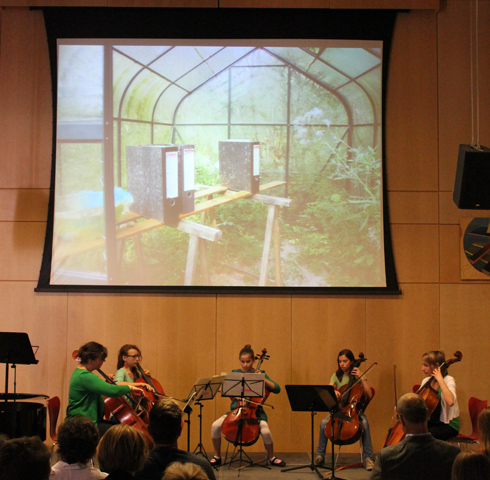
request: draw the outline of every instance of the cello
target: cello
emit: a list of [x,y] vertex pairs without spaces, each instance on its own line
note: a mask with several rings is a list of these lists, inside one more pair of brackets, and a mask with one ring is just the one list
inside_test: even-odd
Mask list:
[[[440,401],[438,391],[433,386],[436,381],[434,377],[430,377],[415,393],[421,396],[426,403],[429,418]],[[399,443],[406,436],[398,419],[395,424],[389,429],[382,448]],[[447,368],[453,364],[462,360],[463,355],[459,350],[453,353],[454,358],[447,360],[441,364],[439,368],[445,367]]]
[[[324,428],[325,436],[337,445],[349,445],[358,441],[363,433],[363,429],[362,424],[359,419],[359,412],[366,409],[370,399],[365,394],[359,378],[351,377],[348,383],[339,389],[341,395],[339,399],[339,405],[343,414],[352,420],[346,421],[338,419],[334,421],[332,415]],[[352,368],[359,368],[362,362],[367,360],[361,351],[358,358],[352,364]],[[366,373],[376,364],[376,362],[364,373]]]
[[[233,411],[229,412],[222,425],[222,433],[227,441],[235,445],[249,446],[256,443],[260,435],[259,422],[256,412],[258,406],[263,406],[270,393],[268,390],[265,390],[263,398],[253,398],[247,399],[243,396],[238,400],[236,408]],[[255,372],[260,372],[260,368],[264,360],[268,360],[270,357],[267,353],[267,349],[263,348],[261,355],[256,355],[258,362]]]
[[[153,448],[153,440],[148,430],[147,423],[136,412],[124,397],[104,397],[104,404],[106,411],[108,411],[117,419],[119,423],[125,424],[133,427],[140,431],[144,434],[150,448]],[[109,383],[116,385],[114,381],[100,369],[97,369],[100,375]],[[72,354],[73,359],[79,362],[78,354],[78,350],[75,350]]]

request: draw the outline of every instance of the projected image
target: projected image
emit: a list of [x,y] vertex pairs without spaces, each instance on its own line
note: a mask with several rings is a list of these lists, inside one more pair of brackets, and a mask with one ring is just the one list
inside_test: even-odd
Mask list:
[[62,39],[58,46],[58,88],[55,200],[51,285],[205,286],[386,287],[382,219],[381,103],[382,41],[241,41],[168,41],[164,43],[123,40],[80,42]]

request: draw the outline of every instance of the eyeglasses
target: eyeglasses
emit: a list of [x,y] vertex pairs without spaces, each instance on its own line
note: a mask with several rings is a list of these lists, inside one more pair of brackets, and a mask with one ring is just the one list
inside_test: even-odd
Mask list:
[[136,358],[134,359],[139,358],[142,356],[140,355],[125,355],[123,356],[127,357]]

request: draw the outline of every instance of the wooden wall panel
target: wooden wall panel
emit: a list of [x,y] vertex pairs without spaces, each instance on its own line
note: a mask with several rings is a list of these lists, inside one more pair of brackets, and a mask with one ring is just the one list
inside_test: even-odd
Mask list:
[[436,25],[436,14],[432,12],[413,11],[409,13],[399,13],[395,27],[389,69],[386,106],[386,131],[387,185],[389,191],[399,190],[404,191],[436,191],[438,184],[437,143],[437,72],[436,68],[437,40],[435,33]]
[[[216,342],[216,296],[203,296],[189,298],[184,296],[144,296],[142,300],[142,332],[141,347],[144,355],[143,364],[161,383],[166,394],[182,400],[186,398],[198,377],[209,377],[215,374]],[[215,400],[203,402],[203,441],[206,451],[212,451],[210,437],[211,424],[215,419]],[[198,407],[195,407],[194,412],[191,416],[191,430],[190,445],[192,451],[199,442],[199,430]],[[179,443],[181,448],[186,447],[187,437],[187,425]]]
[[437,225],[403,225],[392,225],[391,229],[395,261],[399,282],[439,282],[439,257],[438,253],[439,245],[439,231]]
[[0,163],[2,171],[0,178],[0,188],[49,188],[49,179],[51,168],[51,146],[52,134],[51,91],[48,52],[42,12],[23,9],[5,9],[2,13],[2,23],[0,45],[0,86],[0,106],[2,114],[0,116]]
[[[35,356],[39,363],[32,365],[17,365],[17,393],[35,393],[63,397],[63,393],[67,388],[67,366],[65,361],[66,351],[66,294],[34,294],[35,282],[0,282],[0,303],[2,311],[1,332],[27,332],[32,345],[39,347]],[[5,364],[0,364],[0,382],[3,393],[5,382]],[[9,391],[13,393],[14,385],[13,370],[9,368]]]
[[[336,353],[345,346],[358,353],[362,349],[370,362],[379,362],[368,377],[377,394],[368,411],[375,450],[379,448],[391,419],[393,403],[393,364],[397,363],[399,396],[421,380],[420,355],[426,350],[440,347],[450,354],[457,347],[464,353],[463,363],[452,367],[458,383],[463,420],[463,432],[468,433],[467,401],[470,395],[490,398],[487,384],[461,372],[464,365],[482,364],[490,344],[487,333],[489,284],[459,281],[459,217],[485,213],[457,210],[451,200],[457,154],[458,135],[467,131],[456,122],[468,76],[460,67],[465,37],[463,0],[447,0],[440,13],[416,11],[400,14],[395,30],[388,93],[386,138],[388,183],[392,212],[393,243],[402,296],[354,298],[287,296],[168,296],[71,294],[37,294],[33,292],[41,261],[51,152],[51,133],[49,68],[41,12],[22,9],[1,10],[0,53],[0,128],[0,236],[2,243],[0,262],[0,304],[2,308],[2,331],[28,331],[33,342],[40,345],[38,366],[19,366],[18,389],[61,396],[63,418],[69,379],[75,366],[70,353],[87,340],[97,340],[109,347],[109,358],[104,368],[109,372],[115,371],[116,352],[124,342],[136,343],[143,349],[145,363],[171,396],[185,396],[197,377],[238,368],[237,353],[245,343],[251,343],[257,351],[266,346],[272,355],[265,369],[283,388],[281,394],[270,398],[276,409],[269,415],[277,451],[310,451],[309,415],[291,412],[284,385],[327,382],[335,367]],[[207,450],[211,449],[209,430],[215,418],[228,410],[229,400],[220,398],[205,404],[203,438]],[[197,443],[197,416],[191,417],[191,448]],[[482,140],[488,140],[488,111],[482,112]],[[487,69],[490,47],[484,39],[480,59]],[[315,416],[315,445],[321,417]],[[490,2],[480,2],[484,18]],[[483,100],[490,87],[482,82]],[[261,440],[251,450],[262,451]],[[458,87],[453,93],[449,80]],[[180,443],[185,447],[186,432]]]
[[47,214],[49,197],[49,189],[0,189],[0,221],[19,221],[24,222],[28,221],[37,222],[46,222],[47,218]]
[[[337,356],[339,351],[345,348],[351,349],[356,357],[361,351],[367,354],[366,347],[366,334],[365,327],[366,317],[365,298],[340,297],[299,297],[293,299],[292,334],[292,384],[305,385],[322,385],[329,384],[331,376],[337,369]],[[295,434],[291,441],[292,451],[309,451],[308,447],[311,443],[310,436],[310,413],[293,413],[291,417],[291,427]],[[315,418],[315,447],[318,439],[319,425],[324,416],[320,412]],[[357,445],[341,448],[346,452],[357,452]]]
[[370,361],[377,361],[378,365],[370,376],[370,383],[377,391],[367,413],[370,423],[374,451],[379,450],[390,424],[395,402],[394,383],[394,365],[396,365],[397,397],[412,391],[413,384],[420,384],[423,377],[421,370],[421,356],[426,351],[439,348],[440,329],[439,324],[439,285],[423,284],[401,284],[403,294],[397,298],[385,297],[366,300],[366,327],[367,337],[366,352]]
[[460,256],[460,229],[459,225],[442,225],[439,227],[440,233],[440,283],[461,283]]
[[[216,360],[216,373],[229,372],[233,369],[240,368],[238,357],[240,350],[249,343],[257,354],[266,347],[271,357],[264,365],[264,369],[270,377],[281,386],[280,394],[270,396],[267,403],[274,405],[274,410],[268,409],[267,413],[274,441],[274,449],[279,452],[289,451],[292,436],[291,425],[291,412],[285,389],[285,385],[291,382],[291,362],[295,360],[291,350],[291,297],[267,296],[230,295],[217,297]],[[218,398],[216,402],[216,418],[227,412],[229,408],[229,400],[225,398]],[[249,450],[254,451],[263,451],[263,443],[261,439]]]
[[490,400],[490,384],[485,379],[485,375],[472,375],[468,372],[476,367],[482,366],[488,354],[488,328],[490,321],[490,313],[488,307],[490,300],[490,285],[442,285],[440,302],[441,316],[441,347],[445,352],[447,357],[451,357],[456,350],[460,350],[463,354],[463,358],[460,364],[454,364],[450,369],[450,374],[455,377],[457,384],[458,402],[461,410],[462,432],[467,434],[471,432],[471,423],[468,412],[468,401],[471,396]]
[[440,192],[439,195],[440,217],[440,224],[459,224],[461,218],[470,217],[490,217],[490,210],[474,210],[458,209],[453,200],[453,191],[449,192]]
[[438,196],[436,192],[389,192],[388,196],[390,220],[391,224],[438,224]]
[[0,280],[24,280],[37,281],[41,264],[42,255],[46,225],[44,222],[0,222],[0,235],[2,248],[0,248]]
[[[482,105],[488,105],[490,101],[490,86],[487,80],[490,74],[490,36],[484,33],[490,21],[490,1],[479,2],[479,35],[478,39],[479,49],[479,87],[473,91],[474,102],[474,129],[472,132],[471,92],[470,7],[476,3],[465,0],[452,0],[449,8],[442,9],[438,17],[438,29],[439,111],[440,133],[439,138],[440,160],[440,190],[452,192],[458,156],[459,144],[477,143],[478,139],[476,124],[476,98],[479,93],[480,115],[480,125],[479,140],[482,145],[490,145],[490,112]],[[477,68],[473,65],[473,73],[475,80]]]

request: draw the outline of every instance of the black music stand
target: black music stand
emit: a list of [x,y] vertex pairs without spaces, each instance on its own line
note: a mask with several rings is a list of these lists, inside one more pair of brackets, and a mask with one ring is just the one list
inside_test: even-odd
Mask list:
[[336,399],[334,387],[329,385],[286,385],[286,389],[291,407],[293,411],[311,412],[311,462],[310,464],[284,469],[281,472],[291,471],[306,468],[310,468],[310,470],[316,472],[318,476],[322,479],[324,478],[319,468],[330,469],[332,473],[332,479],[342,480],[335,476],[334,445],[332,441],[332,467],[318,466],[314,464],[314,415],[318,412],[330,412],[332,419],[339,418],[346,421],[352,420],[342,413]]
[[[210,400],[214,398],[224,380],[224,376],[218,376],[216,375],[211,378],[207,377],[197,379],[188,396],[186,401],[193,400],[194,405],[199,405],[200,409],[198,417],[199,419],[199,442],[198,444],[192,453],[196,455],[201,455],[207,459],[207,454],[202,443],[202,410],[203,406],[201,401]],[[188,435],[188,451],[190,450],[189,439],[191,435]]]
[[[22,364],[27,365],[32,364],[36,364],[40,361],[36,359],[27,333],[7,332],[0,332],[0,363],[6,363],[5,380],[5,394],[3,398],[6,404],[10,398],[15,403],[17,399],[16,390],[16,364]],[[9,383],[9,363],[14,369],[14,394],[10,395],[8,391]],[[13,438],[17,437],[17,415],[13,414]]]
[[[222,397],[239,397],[242,404],[245,402],[245,397],[263,398],[265,387],[265,375],[257,373],[246,373],[234,372],[227,375],[224,379],[222,391]],[[271,469],[266,465],[261,465],[257,462],[253,462],[246,452],[242,449],[242,439],[243,419],[240,418],[238,422],[237,434],[234,442],[232,442],[235,447],[230,461],[224,464],[230,468],[232,463],[239,462],[238,477],[241,469],[249,466],[256,465],[262,468]],[[241,466],[243,462],[248,463],[243,467]],[[247,457],[244,460],[243,456]]]
[[26,365],[31,364],[36,364],[40,361],[36,359],[27,333],[0,332],[0,363],[6,363],[5,384],[5,401],[8,401],[8,385],[9,377],[8,372],[9,364],[12,364],[12,368],[14,368],[14,393],[15,395],[16,383],[16,364],[22,364]]

